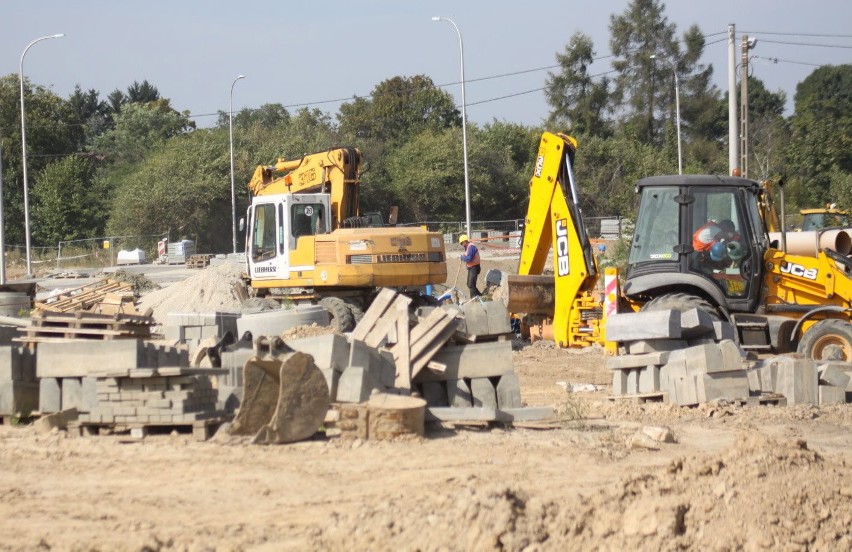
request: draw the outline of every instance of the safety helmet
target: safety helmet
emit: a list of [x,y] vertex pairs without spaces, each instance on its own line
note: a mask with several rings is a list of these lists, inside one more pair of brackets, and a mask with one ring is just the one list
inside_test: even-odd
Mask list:
[[730,258],[735,261],[742,259],[745,255],[745,250],[741,242],[737,241],[732,241],[727,244],[727,253]]
[[461,234],[458,239],[459,244],[469,241],[469,239],[468,235],[465,234]]
[[727,248],[725,243],[721,242],[717,242],[711,247],[710,252],[710,256],[711,260],[717,262],[721,261],[725,259],[727,254]]

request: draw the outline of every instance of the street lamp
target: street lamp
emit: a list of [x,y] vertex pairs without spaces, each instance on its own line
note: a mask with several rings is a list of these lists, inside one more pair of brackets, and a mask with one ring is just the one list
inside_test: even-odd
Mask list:
[[28,189],[27,166],[26,134],[25,111],[24,82],[23,66],[24,58],[30,47],[39,42],[45,40],[63,37],[63,33],[38,38],[27,45],[21,56],[19,69],[20,85],[21,109],[22,147],[23,182],[24,202],[25,228],[26,261],[27,265],[27,278],[32,278],[30,230],[29,215]]
[[235,191],[234,176],[234,162],[233,139],[233,109],[232,104],[234,87],[237,81],[245,78],[245,75],[238,75],[233,81],[230,89],[229,104],[229,135],[230,157],[230,170],[231,192],[232,214],[232,237],[233,253],[237,254],[237,243],[236,238],[237,234],[236,219]]
[[441,16],[436,16],[431,18],[434,21],[445,21],[451,24],[455,29],[459,37],[461,68],[461,88],[462,118],[463,142],[464,171],[465,193],[466,221],[466,231],[469,236],[471,232],[471,222],[470,193],[468,171],[468,162],[467,143],[466,120],[465,80],[464,71],[464,56],[462,35],[457,25],[452,19]]
[[[676,102],[676,121],[677,135],[678,157],[678,174],[682,176],[682,157],[681,134],[680,112],[679,95],[679,80],[675,63],[670,58],[661,58],[668,62],[672,69],[674,77]],[[655,54],[651,54],[650,59],[659,59],[660,57]]]

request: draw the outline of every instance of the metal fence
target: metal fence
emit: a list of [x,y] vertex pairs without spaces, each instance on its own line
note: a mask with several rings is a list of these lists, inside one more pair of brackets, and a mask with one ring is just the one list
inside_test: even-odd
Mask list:
[[129,236],[111,236],[76,240],[60,241],[58,245],[55,260],[57,271],[65,268],[83,266],[87,267],[98,266],[115,266],[118,262],[118,255],[120,251],[133,251],[140,250],[146,263],[158,259],[158,242],[167,238],[168,234],[164,233],[157,235]]
[[[584,217],[588,236],[593,239],[615,240],[628,236],[632,231],[629,222],[622,217]],[[513,219],[511,220],[483,221],[471,221],[471,238],[475,241],[493,239],[500,236],[514,237],[524,229],[524,219]],[[400,224],[398,226],[425,226],[428,230],[440,232],[455,237],[465,232],[465,221],[424,221],[424,222]]]

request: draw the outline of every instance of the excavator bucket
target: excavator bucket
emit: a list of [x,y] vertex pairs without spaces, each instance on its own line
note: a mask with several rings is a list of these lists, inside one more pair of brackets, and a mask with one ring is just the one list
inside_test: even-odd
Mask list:
[[309,438],[319,429],[323,422],[329,406],[329,390],[323,374],[315,365],[311,355],[298,352],[283,352],[279,349],[262,354],[257,344],[266,338],[260,338],[255,346],[256,355],[250,358],[243,367],[244,380],[244,397],[230,431],[232,435],[252,435],[254,444],[277,444],[293,442]]

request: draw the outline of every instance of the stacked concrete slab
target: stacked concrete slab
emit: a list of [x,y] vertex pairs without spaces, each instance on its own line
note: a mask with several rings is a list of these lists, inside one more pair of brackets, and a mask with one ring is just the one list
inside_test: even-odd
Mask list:
[[852,363],[832,361],[814,361],[793,355],[782,355],[767,358],[755,363],[748,372],[749,387],[753,392],[774,393],[784,396],[788,405],[799,404],[825,405],[847,403],[848,399],[847,393],[852,392],[852,385],[850,385],[850,373],[852,373]]
[[128,376],[131,371],[139,375],[143,373],[154,375],[157,367],[188,367],[188,356],[185,350],[163,346],[137,339],[107,341],[91,341],[47,342],[39,344],[35,367],[35,373],[38,380],[39,397],[38,410],[44,414],[74,408],[82,412],[88,412],[97,406],[97,379],[107,376],[114,377]]
[[691,309],[683,312],[675,310],[645,311],[634,313],[620,313],[609,318],[606,327],[607,339],[620,342],[627,354],[608,359],[607,365],[613,372],[613,394],[617,396],[636,396],[661,395],[673,404],[692,405],[723,398],[732,400],[749,398],[749,388],[743,361],[745,354],[733,340],[734,328],[730,323],[715,321],[702,309]]
[[35,372],[34,354],[27,348],[15,346],[1,346],[0,351],[0,416],[26,416],[38,409],[38,398],[39,390]]
[[214,312],[212,313],[170,313],[163,329],[165,339],[173,342],[187,345],[189,350],[195,350],[201,341],[208,338],[214,338],[224,336],[226,332],[231,332],[232,336],[239,337],[237,320],[241,317],[240,313],[222,312]]

